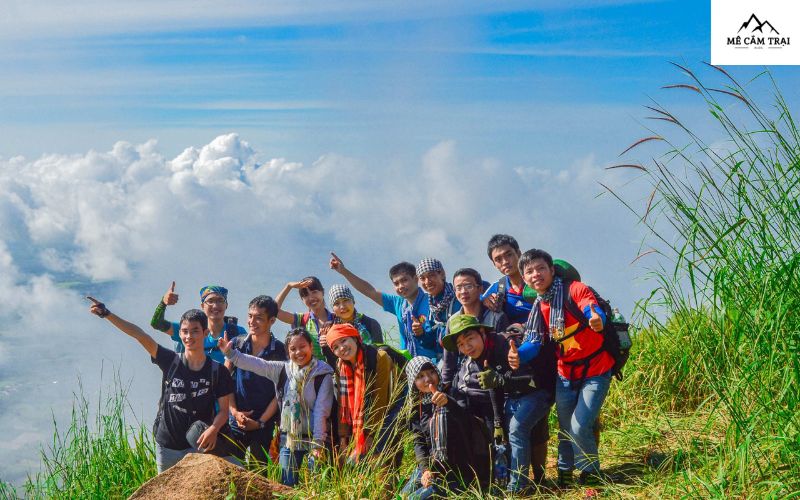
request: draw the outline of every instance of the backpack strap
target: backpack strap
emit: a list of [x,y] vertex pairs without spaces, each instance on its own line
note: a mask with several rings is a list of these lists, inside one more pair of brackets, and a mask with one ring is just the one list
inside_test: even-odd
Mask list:
[[159,400],[156,419],[154,425],[154,431],[158,424],[162,418],[163,414],[163,407],[166,390],[169,386],[183,360],[183,353],[176,353],[165,376],[162,386],[161,396]]
[[499,304],[499,308],[496,309],[496,311],[502,311],[507,298],[507,282],[508,278],[506,276],[502,276],[498,281],[497,292],[497,299],[496,303]]
[[377,362],[378,348],[373,346],[361,344],[364,351],[365,370],[367,374],[375,374],[377,367]]
[[[580,327],[570,334],[560,339],[559,345],[559,349],[563,349],[561,342],[576,335],[590,326],[588,320],[580,310],[567,290],[565,297],[565,302],[564,307],[578,322]],[[603,342],[599,348],[585,357],[578,360],[563,363],[571,367],[571,376],[574,372],[575,368],[582,367],[583,371],[580,381],[584,381],[588,373],[590,361],[606,349]],[[564,286],[568,286],[571,282],[567,282]],[[599,333],[605,335],[604,331]]]
[[226,317],[225,326],[225,330],[228,335],[228,339],[231,340],[239,335],[238,326],[238,322],[237,318],[233,317]]
[[280,405],[282,402],[285,395],[285,386],[288,380],[288,374],[287,376],[285,364],[279,375],[277,383],[275,386],[276,392],[276,396]]
[[219,371],[220,363],[216,362],[212,359],[212,364],[211,369],[212,367],[211,382],[211,393],[212,399],[215,403],[215,410],[216,408],[216,399],[214,395],[215,394],[215,390],[217,386],[219,375]]
[[328,374],[320,374],[314,377],[314,384],[315,394],[319,395],[318,394],[325,377]]

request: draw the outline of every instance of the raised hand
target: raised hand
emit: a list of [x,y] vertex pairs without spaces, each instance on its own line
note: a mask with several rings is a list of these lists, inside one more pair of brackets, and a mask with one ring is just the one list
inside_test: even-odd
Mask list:
[[490,367],[488,360],[484,360],[484,371],[478,372],[478,379],[481,389],[493,389],[499,386],[502,386],[504,381],[502,377],[495,370]]
[[177,303],[179,299],[179,295],[175,291],[176,284],[174,280],[169,289],[165,293],[162,300],[165,305],[173,305]]
[[110,312],[103,303],[94,298],[90,296],[85,297],[93,303],[90,307],[90,313],[91,313],[101,318],[107,317],[110,313]]
[[413,316],[412,323],[412,330],[415,336],[422,336],[425,332],[423,326],[425,320],[425,316],[419,316],[419,318]]
[[318,336],[318,340],[321,347],[327,346],[327,334],[333,323],[326,321],[321,325]]
[[219,349],[226,357],[229,356],[232,351],[232,341],[229,341],[227,335],[227,331],[224,331],[223,336],[218,339],[218,345],[217,343]]
[[601,332],[603,328],[603,321],[602,317],[598,313],[598,312],[595,308],[595,304],[590,304],[591,315],[589,319],[589,327],[596,332]]
[[300,289],[310,287],[313,282],[312,278],[307,278],[300,281],[286,283],[291,288],[296,289]]
[[514,370],[518,369],[520,366],[520,360],[519,356],[518,349],[515,342],[512,341],[508,343],[510,347],[507,360],[510,367]]
[[502,304],[497,301],[497,293],[492,293],[483,300],[484,306],[491,310],[495,312],[500,312],[502,308]]
[[448,401],[447,396],[445,393],[439,391],[433,384],[428,384],[428,391],[432,394],[431,401],[435,406],[442,407],[446,405]]
[[346,269],[342,261],[335,253],[331,251],[330,253],[331,257],[329,264],[330,268],[335,271],[341,273]]

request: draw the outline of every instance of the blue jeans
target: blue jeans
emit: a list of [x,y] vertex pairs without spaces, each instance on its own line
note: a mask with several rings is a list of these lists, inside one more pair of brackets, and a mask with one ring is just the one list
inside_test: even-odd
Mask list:
[[188,454],[194,452],[198,451],[194,448],[187,448],[183,450],[177,450],[163,447],[156,442],[156,452],[155,454],[158,473],[161,473],[170,468]]
[[295,486],[298,481],[298,475],[299,467],[302,462],[304,457],[308,452],[308,450],[295,450],[293,451],[284,446],[280,448],[279,458],[279,462],[281,469],[281,483],[287,486]]
[[508,491],[518,491],[530,485],[528,473],[530,466],[530,437],[532,429],[542,418],[546,418],[552,405],[552,396],[546,390],[536,390],[518,398],[507,398],[505,402],[505,412],[511,450],[510,479],[508,486]]
[[609,389],[611,381],[611,370],[603,374],[597,376],[586,378],[583,382],[567,380],[559,375],[556,385],[556,408],[560,427],[558,453],[558,470],[571,471],[576,468],[582,472],[599,472],[600,468],[597,452],[597,445],[594,435],[594,424],[598,416]]
[[422,472],[421,468],[417,466],[409,479],[400,492],[400,496],[413,500],[426,500],[435,496],[443,497],[448,493],[455,493],[461,491],[460,484],[455,482],[448,483],[449,491],[444,490],[436,484],[431,485],[427,487],[423,487],[421,483]]

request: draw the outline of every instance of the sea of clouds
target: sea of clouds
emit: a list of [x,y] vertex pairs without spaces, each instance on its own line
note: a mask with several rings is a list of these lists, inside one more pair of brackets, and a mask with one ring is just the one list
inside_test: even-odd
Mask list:
[[[395,262],[433,256],[442,260],[450,276],[459,267],[474,266],[491,281],[497,276],[484,251],[488,237],[497,232],[511,232],[525,248],[542,247],[570,262],[626,311],[639,295],[633,283],[634,270],[629,265],[639,250],[634,220],[612,196],[599,196],[601,181],[614,187],[624,180],[591,157],[579,158],[564,166],[503,164],[502,159],[461,157],[456,142],[444,141],[419,154],[416,161],[360,159],[330,153],[309,164],[268,156],[235,134],[226,134],[201,147],[189,147],[174,158],[165,158],[155,140],[140,144],[117,142],[110,151],[71,155],[49,154],[36,159],[0,158],[0,388],[0,424],[8,436],[0,445],[0,479],[20,483],[26,472],[38,470],[38,450],[50,440],[53,420],[66,423],[80,378],[85,396],[96,405],[99,391],[109,389],[115,371],[128,389],[132,415],[148,425],[153,416],[160,374],[136,343],[88,313],[84,294],[94,294],[118,314],[144,326],[169,283],[175,279],[182,302],[167,314],[173,318],[197,303],[197,290],[205,283],[221,283],[231,289],[230,313],[244,318],[248,300],[259,293],[276,294],[286,281],[315,273],[327,284],[342,281],[327,267],[328,251],[335,250],[348,266],[383,290],[392,290],[385,271]],[[393,318],[362,298],[356,305],[390,329]],[[293,296],[286,306],[299,310],[301,303]],[[171,344],[164,334],[153,332],[163,345]]]

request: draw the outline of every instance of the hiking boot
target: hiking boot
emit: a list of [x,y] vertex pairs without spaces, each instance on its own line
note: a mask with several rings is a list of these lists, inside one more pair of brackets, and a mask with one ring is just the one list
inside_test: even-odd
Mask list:
[[579,478],[579,484],[583,486],[602,486],[605,481],[605,476],[599,471],[581,471]]
[[572,470],[563,470],[559,469],[558,472],[557,484],[560,489],[568,489],[574,485],[574,479]]

